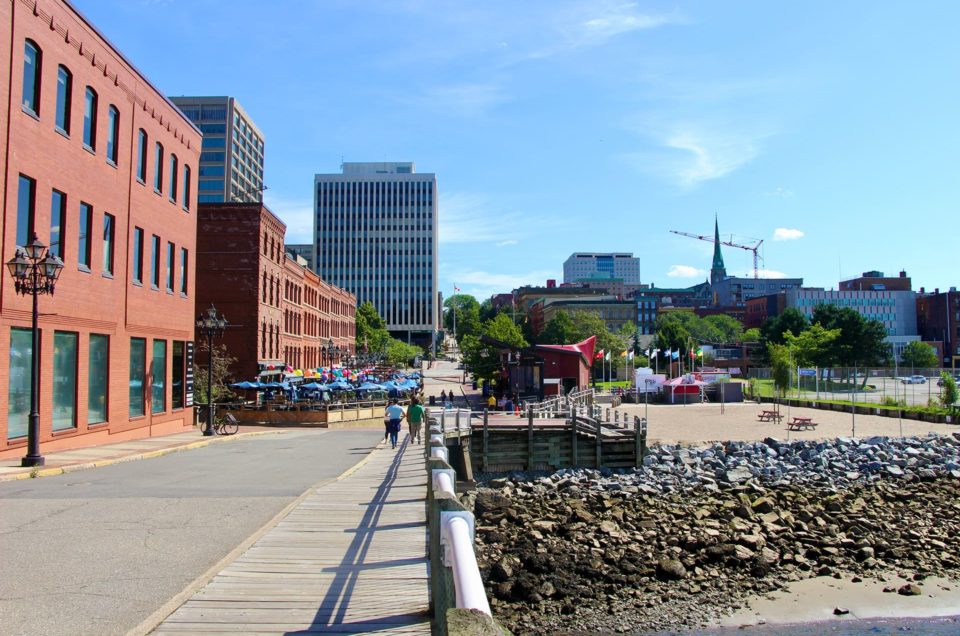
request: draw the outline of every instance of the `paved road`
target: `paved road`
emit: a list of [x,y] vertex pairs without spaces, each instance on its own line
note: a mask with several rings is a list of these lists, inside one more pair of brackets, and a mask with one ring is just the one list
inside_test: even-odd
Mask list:
[[377,430],[313,430],[247,438],[160,457],[40,479],[0,483],[0,631],[4,634],[122,634],[130,630],[197,578],[314,484],[336,476],[365,457],[382,436]]

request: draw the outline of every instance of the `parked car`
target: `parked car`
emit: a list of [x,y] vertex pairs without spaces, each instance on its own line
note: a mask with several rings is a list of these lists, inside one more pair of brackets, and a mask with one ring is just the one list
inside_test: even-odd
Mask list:
[[[960,373],[958,373],[953,376],[955,381],[959,384],[960,384]],[[942,377],[937,380],[937,386],[942,388],[943,384],[943,379]]]
[[901,383],[906,384],[925,384],[926,380],[925,376],[919,375],[911,375],[913,376],[908,376],[901,379]]

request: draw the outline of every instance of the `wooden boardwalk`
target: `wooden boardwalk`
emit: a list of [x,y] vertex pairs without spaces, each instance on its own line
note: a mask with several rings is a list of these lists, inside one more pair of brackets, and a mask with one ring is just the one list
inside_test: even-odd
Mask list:
[[321,486],[299,504],[293,511],[158,626],[152,633],[164,635],[235,633],[240,634],[348,634],[371,633],[394,634],[430,634],[426,509],[426,475],[423,447],[404,441],[395,452],[387,444],[374,451],[366,464],[344,479]]

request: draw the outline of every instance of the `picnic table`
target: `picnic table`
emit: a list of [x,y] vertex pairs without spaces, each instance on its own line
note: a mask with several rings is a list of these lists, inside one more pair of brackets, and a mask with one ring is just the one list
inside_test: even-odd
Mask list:
[[788,430],[799,431],[807,429],[814,430],[818,424],[814,422],[812,417],[793,417],[788,426]]
[[758,415],[758,421],[779,421],[784,417],[780,413],[774,410],[762,410]]

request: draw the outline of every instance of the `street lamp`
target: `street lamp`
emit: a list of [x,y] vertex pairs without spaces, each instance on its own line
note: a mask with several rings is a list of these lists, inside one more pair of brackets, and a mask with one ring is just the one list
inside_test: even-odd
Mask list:
[[26,456],[22,458],[21,467],[43,466],[45,461],[39,450],[39,406],[38,402],[39,368],[38,294],[54,294],[54,287],[64,265],[61,259],[47,250],[47,246],[40,242],[36,234],[32,233],[30,243],[24,247],[17,247],[15,257],[7,262],[8,269],[14,280],[16,292],[23,295],[32,295],[32,339],[31,362],[31,385],[30,389],[31,409],[28,419],[28,451]]
[[207,384],[208,392],[208,412],[207,425],[203,432],[204,436],[213,436],[214,411],[212,391],[213,373],[213,338],[222,336],[227,323],[226,319],[218,313],[212,303],[206,314],[199,317],[196,322],[197,330],[201,337],[207,337],[209,353],[208,364],[208,380]]
[[324,345],[320,347],[321,357],[321,366],[328,366],[327,363],[327,349]]

